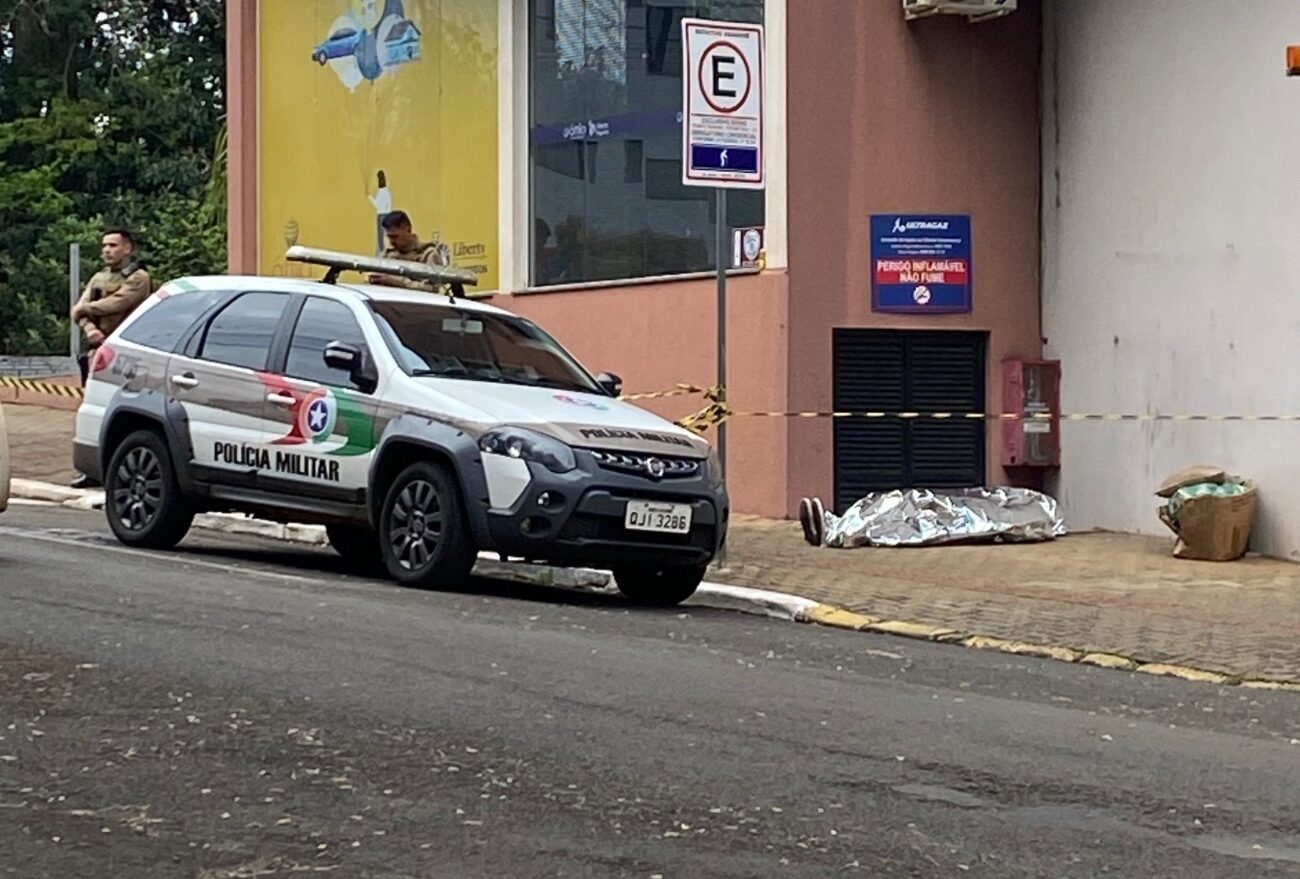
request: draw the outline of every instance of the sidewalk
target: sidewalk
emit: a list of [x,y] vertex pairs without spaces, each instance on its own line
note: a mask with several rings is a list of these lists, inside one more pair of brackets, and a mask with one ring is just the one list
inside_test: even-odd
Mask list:
[[717,575],[726,582],[790,592],[873,617],[951,627],[961,632],[1121,655],[1147,662],[1178,664],[1235,675],[1300,680],[1300,564],[1254,557],[1226,564],[1173,559],[1173,539],[1096,532],[1073,535],[1048,543],[914,548],[818,549],[805,544],[798,524],[752,520],[735,523],[730,541],[727,569]]
[[72,456],[72,442],[75,412],[26,403],[35,397],[24,392],[23,403],[14,403],[0,396],[4,409],[9,444],[12,457],[12,474],[14,478],[22,478],[67,485],[73,477]]
[[[875,618],[949,627],[959,632],[1126,656],[1140,661],[1184,665],[1238,676],[1300,681],[1300,564],[1256,557],[1229,563],[1183,561],[1171,557],[1172,539],[1088,532],[1041,544],[900,549],[819,549],[804,544],[798,524],[740,517],[733,524],[726,567],[710,574],[715,581],[792,593]],[[36,406],[5,404],[15,476],[64,484],[71,476],[70,447],[73,413]]]

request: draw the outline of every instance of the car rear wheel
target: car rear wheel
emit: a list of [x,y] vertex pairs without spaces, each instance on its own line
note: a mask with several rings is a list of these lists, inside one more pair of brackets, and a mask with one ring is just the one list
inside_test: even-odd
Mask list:
[[430,462],[420,462],[409,467],[398,476],[387,493],[380,518],[380,545],[384,563],[391,577],[402,585],[425,589],[454,588],[464,583],[473,567],[476,552],[469,530],[463,502],[455,479],[446,469]]
[[359,570],[373,572],[382,571],[382,559],[378,534],[372,529],[365,526],[334,524],[326,526],[326,534],[331,547],[353,567]]
[[704,578],[706,571],[706,566],[637,567],[615,567],[613,572],[617,588],[628,599],[634,603],[647,606],[669,607],[679,604],[692,596]]
[[110,460],[105,479],[105,512],[111,529],[119,541],[129,546],[156,549],[171,549],[188,534],[195,515],[194,507],[181,493],[175,475],[170,454],[163,439],[154,431],[142,430],[130,434],[115,450]]

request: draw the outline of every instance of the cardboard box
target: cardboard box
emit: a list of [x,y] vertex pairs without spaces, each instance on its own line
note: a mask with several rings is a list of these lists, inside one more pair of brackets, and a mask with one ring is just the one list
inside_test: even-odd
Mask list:
[[1177,524],[1173,522],[1166,507],[1160,507],[1158,512],[1161,519],[1178,537],[1173,553],[1176,558],[1212,561],[1230,561],[1242,558],[1248,550],[1257,501],[1256,487],[1250,480],[1244,480],[1245,492],[1239,495],[1223,497],[1210,495],[1189,498],[1182,503]]
[[1163,498],[1170,498],[1181,488],[1201,483],[1214,483],[1221,484],[1226,480],[1227,475],[1224,469],[1208,465],[1196,465],[1179,471],[1168,476],[1157,490],[1156,495]]

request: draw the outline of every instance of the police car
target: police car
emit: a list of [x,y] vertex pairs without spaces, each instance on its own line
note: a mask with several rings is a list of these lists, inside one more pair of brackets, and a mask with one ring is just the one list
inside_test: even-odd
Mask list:
[[730,505],[717,459],[705,439],[620,399],[617,376],[594,377],[536,324],[483,302],[396,287],[338,283],[342,269],[387,273],[464,288],[473,275],[419,264],[294,247],[289,258],[331,267],[322,280],[221,276],[193,277],[167,282],[97,349],[76,420],[73,461],[80,470],[105,483],[107,522],[121,543],[167,549],[182,540],[200,511],[236,511],[278,521],[323,524],[334,549],[359,564],[380,564],[399,583],[425,588],[453,585],[467,576],[479,552],[558,566],[597,566],[612,569],[620,592],[637,603],[672,605],[691,596],[725,539]]

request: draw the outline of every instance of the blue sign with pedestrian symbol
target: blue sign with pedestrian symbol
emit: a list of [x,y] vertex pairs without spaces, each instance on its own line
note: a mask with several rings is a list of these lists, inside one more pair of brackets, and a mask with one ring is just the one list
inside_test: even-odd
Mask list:
[[754,172],[758,170],[758,149],[694,144],[691,147],[691,170]]

